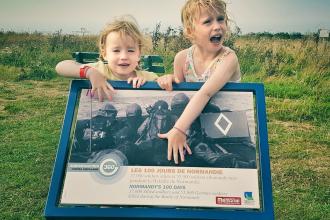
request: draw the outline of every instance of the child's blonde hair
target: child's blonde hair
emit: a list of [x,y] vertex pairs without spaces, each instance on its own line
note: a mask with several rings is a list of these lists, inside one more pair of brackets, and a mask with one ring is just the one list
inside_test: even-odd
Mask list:
[[104,54],[106,47],[106,39],[110,32],[115,32],[119,33],[121,37],[128,36],[129,36],[138,44],[140,52],[142,47],[144,38],[143,35],[139,29],[139,28],[136,21],[132,16],[127,15],[115,19],[113,22],[107,24],[101,32],[100,35],[99,40],[99,44],[100,56],[101,60],[104,60],[103,54]]
[[181,11],[181,19],[183,26],[184,30],[184,36],[188,38],[191,42],[193,40],[192,31],[193,29],[194,31],[194,24],[197,18],[196,16],[199,16],[203,8],[204,9],[205,9],[212,13],[217,12],[215,13],[219,13],[224,14],[226,25],[228,21],[228,17],[226,7],[226,3],[222,0],[187,0]]

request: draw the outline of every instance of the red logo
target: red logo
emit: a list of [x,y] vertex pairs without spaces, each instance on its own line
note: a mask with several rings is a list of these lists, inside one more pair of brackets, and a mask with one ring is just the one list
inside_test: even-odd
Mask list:
[[241,198],[239,197],[216,197],[216,204],[221,205],[241,205]]

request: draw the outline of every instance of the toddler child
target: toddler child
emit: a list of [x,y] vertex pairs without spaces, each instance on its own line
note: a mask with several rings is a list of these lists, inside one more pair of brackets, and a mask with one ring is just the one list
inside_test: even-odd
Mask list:
[[90,80],[92,85],[92,95],[96,92],[100,101],[103,101],[104,94],[110,101],[115,91],[115,90],[107,80],[124,80],[132,84],[133,88],[138,88],[147,81],[152,81],[157,79],[157,75],[154,73],[138,70],[138,64],[140,59],[143,36],[132,16],[127,16],[115,20],[105,26],[99,37],[99,51],[101,60],[95,63],[83,64],[78,63],[72,60],[65,60],[58,63],[56,67],[57,74],[69,77],[86,78]]

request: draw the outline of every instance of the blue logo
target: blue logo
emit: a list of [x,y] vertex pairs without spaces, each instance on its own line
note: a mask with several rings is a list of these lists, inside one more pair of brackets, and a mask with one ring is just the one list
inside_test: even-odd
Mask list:
[[251,192],[244,192],[244,196],[246,200],[253,200],[253,193]]

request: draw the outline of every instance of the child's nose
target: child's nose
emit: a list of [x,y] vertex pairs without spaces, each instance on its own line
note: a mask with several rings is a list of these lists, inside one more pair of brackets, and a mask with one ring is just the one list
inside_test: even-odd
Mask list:
[[122,53],[121,51],[120,58],[123,59],[127,59],[128,55],[127,52],[123,51]]
[[213,27],[215,31],[217,31],[221,30],[221,24],[219,22],[215,22],[214,25],[214,27]]

